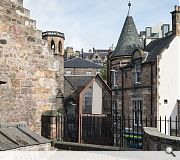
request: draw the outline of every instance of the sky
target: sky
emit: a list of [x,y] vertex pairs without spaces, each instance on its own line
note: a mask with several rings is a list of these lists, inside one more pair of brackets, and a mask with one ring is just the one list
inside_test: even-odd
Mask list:
[[[74,50],[80,50],[83,48],[85,52],[92,48],[101,49],[109,49],[112,45],[116,46],[121,31],[128,11],[128,0],[24,0],[24,6],[31,11],[31,18],[37,20],[37,28],[43,31],[53,30],[65,33],[65,47],[70,46],[74,48]],[[178,5],[180,3],[179,0],[131,0],[132,4],[130,14],[133,16],[138,32],[143,30],[149,26],[155,26],[160,23],[167,23],[171,24],[171,16],[170,12],[174,10],[174,5]]]

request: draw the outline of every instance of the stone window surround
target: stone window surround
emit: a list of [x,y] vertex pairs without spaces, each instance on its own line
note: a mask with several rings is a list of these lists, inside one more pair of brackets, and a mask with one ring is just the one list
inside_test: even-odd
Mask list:
[[[137,97],[139,98],[131,98],[131,104],[132,108],[131,106],[133,113],[133,118],[134,116],[134,109],[133,102],[136,101],[141,101],[141,105],[142,105],[141,109],[142,113],[141,111],[141,116],[143,116],[143,105],[144,99],[141,97]],[[134,125],[137,125],[137,124],[134,123]],[[142,125],[140,124],[139,124],[140,127]]]

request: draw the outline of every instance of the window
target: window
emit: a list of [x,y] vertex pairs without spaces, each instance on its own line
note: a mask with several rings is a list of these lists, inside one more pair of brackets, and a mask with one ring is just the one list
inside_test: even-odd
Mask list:
[[140,100],[137,100],[133,101],[133,109],[134,121],[134,125],[142,125],[142,101]]
[[84,96],[84,102],[83,113],[87,113],[91,114],[92,112],[92,91],[88,91],[90,92],[86,92]]
[[116,69],[117,68],[112,68],[114,69],[110,70],[111,74],[111,83],[112,87],[116,87],[117,85],[117,74],[118,76]]
[[137,84],[135,85],[140,84],[141,72],[141,67],[140,63],[136,63],[138,64],[135,64],[135,84]]
[[55,51],[55,44],[53,40],[51,42],[51,49]]
[[164,104],[168,104],[168,100],[166,99],[164,99]]
[[59,46],[59,52],[62,53],[62,44],[60,40],[58,46],[59,44],[58,48]]
[[71,75],[71,71],[67,71],[66,70],[65,75]]
[[86,72],[86,75],[92,75],[92,72]]

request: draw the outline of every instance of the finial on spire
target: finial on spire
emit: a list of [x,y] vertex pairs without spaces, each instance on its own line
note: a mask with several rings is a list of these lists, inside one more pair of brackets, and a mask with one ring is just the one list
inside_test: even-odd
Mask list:
[[131,3],[129,0],[128,6],[129,6],[128,15],[128,17],[130,13]]

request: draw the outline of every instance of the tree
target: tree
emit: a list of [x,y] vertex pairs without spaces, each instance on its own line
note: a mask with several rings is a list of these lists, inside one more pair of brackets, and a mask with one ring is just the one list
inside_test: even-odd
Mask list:
[[104,63],[102,69],[101,67],[100,73],[101,77],[105,80],[107,80],[107,65],[108,64]]

